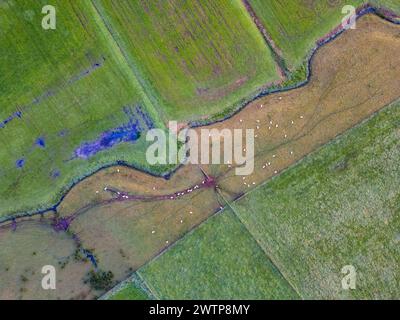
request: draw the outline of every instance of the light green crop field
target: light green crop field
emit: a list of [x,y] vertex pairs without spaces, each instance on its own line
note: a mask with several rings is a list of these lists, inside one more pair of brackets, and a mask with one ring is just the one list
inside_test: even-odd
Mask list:
[[145,157],[146,143],[143,136],[135,143],[128,142],[115,145],[111,151],[107,148],[87,159],[77,158],[73,159],[75,150],[83,144],[100,138],[103,132],[123,127],[127,130],[130,115],[123,111],[124,106],[133,109],[140,105],[144,113],[153,120],[155,126],[163,127],[153,106],[142,90],[139,84],[94,8],[89,1],[53,1],[57,14],[56,30],[43,30],[41,24],[44,15],[40,12],[47,1],[1,1],[0,20],[1,27],[0,40],[0,84],[0,181],[0,216],[18,212],[46,207],[55,202],[69,185],[75,180],[106,164],[120,160],[124,160],[138,167],[149,169]]
[[377,0],[373,1],[355,0],[322,0],[318,1],[296,0],[248,0],[260,20],[275,43],[282,52],[284,58],[289,69],[294,70],[301,66],[311,50],[316,44],[317,40],[328,34],[341,23],[343,19],[349,12],[342,13],[342,8],[346,5],[351,5],[357,7],[367,2],[378,7],[388,8],[395,11],[396,13],[400,13],[400,3],[396,0]]
[[246,229],[230,210],[225,211],[211,218],[193,232],[186,236],[169,250],[138,271],[141,277],[157,298],[164,299],[272,299],[283,298],[294,299],[298,298],[297,294],[265,255]]
[[178,0],[134,1],[93,1],[93,2],[108,26],[117,42],[122,49],[145,90],[168,119],[191,120],[220,112],[237,104],[245,97],[256,91],[261,87],[278,79],[277,68],[270,51],[240,0],[227,1],[222,0],[188,1]]
[[[275,263],[278,269],[282,271],[304,298],[353,299],[379,298],[395,299],[400,296],[399,270],[400,244],[400,193],[399,189],[400,173],[400,130],[400,103],[395,103],[370,120],[308,157],[297,165],[235,203],[234,208],[240,219]],[[340,272],[345,265],[353,265],[357,271],[356,290],[342,290],[341,280],[345,275]]]

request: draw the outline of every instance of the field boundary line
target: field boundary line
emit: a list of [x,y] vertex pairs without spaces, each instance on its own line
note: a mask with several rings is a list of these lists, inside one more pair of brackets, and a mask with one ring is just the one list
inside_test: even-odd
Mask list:
[[238,221],[245,229],[250,236],[255,242],[260,249],[265,255],[266,257],[276,269],[282,277],[298,296],[301,300],[304,300],[304,298],[294,284],[290,281],[288,277],[278,265],[275,259],[272,258],[272,254],[267,252],[261,245],[254,236],[253,234],[248,228],[245,224],[240,217],[240,216],[229,202],[223,197],[222,193],[218,191],[218,193],[226,203],[227,205],[231,210]]
[[145,283],[149,290],[154,296],[157,300],[159,297],[154,294],[155,289],[150,290],[151,288],[148,281],[145,281],[143,277],[140,273],[142,269],[149,265],[154,261],[161,257],[164,253],[170,250],[176,246],[187,237],[191,235],[196,230],[201,226],[209,221],[213,217],[224,213],[225,209],[219,209],[212,213],[205,219],[201,221],[195,225],[169,245],[165,247],[135,270],[132,273],[128,278],[117,283],[110,291],[119,286],[119,284],[129,280],[136,273],[140,279]]
[[243,5],[250,16],[253,22],[261,34],[268,47],[271,51],[273,57],[276,63],[280,70],[281,74],[284,78],[288,79],[290,72],[287,67],[286,62],[283,56],[282,50],[278,47],[272,38],[269,34],[266,28],[257,15],[255,11],[248,0],[242,0]]
[[141,274],[140,274],[139,269],[134,273],[137,275],[137,276],[147,288],[154,298],[156,300],[161,300],[158,294],[154,293],[158,290],[155,290],[144,278]]
[[[201,226],[209,221],[209,219],[220,214],[224,214],[224,209],[220,210],[218,210],[210,215],[209,217],[203,220],[199,223],[195,225],[186,233],[179,237],[176,241],[172,243],[168,246],[158,252],[157,254],[147,261],[134,272],[140,277],[140,278],[148,287],[150,292],[154,295],[153,289],[155,291],[154,287],[151,291],[151,287],[148,282],[144,280],[143,276],[140,273],[142,269],[149,265],[154,261],[156,261],[166,252],[170,250],[180,244],[185,238],[190,236],[191,235]],[[159,298],[156,294],[155,297]]]
[[103,15],[100,8],[98,6],[102,7],[100,4],[96,4],[94,0],[90,0],[90,4],[99,19],[99,22],[104,26],[110,37],[110,38],[118,49],[121,55],[128,67],[131,73],[143,94],[145,99],[153,109],[152,111],[158,115],[161,120],[166,120],[166,114],[164,113],[162,108],[157,108],[156,105],[160,104],[157,97],[156,93],[152,92],[151,88],[144,83],[143,82],[142,77],[138,77],[139,72],[137,67],[128,56],[126,52],[120,42],[116,38],[115,32],[110,24]]

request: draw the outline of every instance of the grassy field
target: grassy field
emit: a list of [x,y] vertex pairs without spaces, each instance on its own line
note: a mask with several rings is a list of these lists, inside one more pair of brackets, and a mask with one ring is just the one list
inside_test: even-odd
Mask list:
[[[0,78],[0,143],[2,150],[0,157],[0,216],[17,212],[50,206],[73,181],[103,165],[118,160],[124,160],[137,166],[149,169],[144,155],[146,146],[143,135],[135,143],[136,135],[148,128],[135,108],[140,106],[145,118],[155,126],[163,127],[156,112],[100,20],[90,2],[82,1],[73,2],[57,1],[53,3],[57,10],[57,29],[44,31],[41,26],[41,9],[47,1],[2,1],[0,17],[2,29],[0,54],[2,58],[0,62],[1,71]],[[85,150],[85,143],[104,149],[100,152],[93,152],[87,159],[76,155],[77,150]],[[135,122],[138,118],[141,122],[139,130]]]
[[186,236],[173,247],[158,258],[142,268],[138,272],[151,290],[159,299],[258,299],[297,298],[297,295],[275,267],[267,258],[254,240],[232,212],[227,210],[211,218],[193,232]]
[[[399,190],[400,172],[399,158],[400,154],[399,132],[400,116],[400,103],[395,103],[367,122],[308,157],[299,164],[251,193],[234,204],[235,211],[254,237],[265,251],[305,298],[363,298],[376,298],[395,299],[400,297],[400,287],[398,282],[400,209],[400,194]],[[341,268],[346,265],[353,265],[357,271],[357,290],[344,291],[341,287]]]
[[[332,1],[326,0],[317,1],[299,0],[249,0],[250,4],[256,13],[258,17],[277,46],[280,50],[285,61],[289,69],[294,70],[300,67],[311,50],[319,39],[330,33],[333,29],[339,25],[347,13],[343,14],[341,9],[346,5],[352,5],[357,7],[367,2],[363,0],[349,0],[351,1],[339,0]],[[386,7],[400,14],[400,4],[395,0],[377,0],[368,2],[379,7]]]
[[278,79],[277,69],[268,47],[239,0],[227,1],[218,0],[194,1],[171,0],[165,1],[96,1],[94,3],[120,46],[126,55],[146,91],[162,111],[167,119],[190,120],[208,116],[233,106],[245,97],[268,83]]
[[147,295],[140,289],[135,286],[134,284],[130,283],[129,285],[110,297],[110,300],[147,300],[149,299]]
[[143,282],[136,273],[129,279],[129,281],[122,286],[117,292],[111,294],[107,299],[110,300],[148,300],[152,298],[152,294],[148,290]]

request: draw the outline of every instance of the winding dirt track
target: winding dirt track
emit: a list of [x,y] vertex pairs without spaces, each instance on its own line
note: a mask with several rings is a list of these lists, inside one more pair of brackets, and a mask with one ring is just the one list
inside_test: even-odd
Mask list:
[[[92,298],[95,293],[80,281],[91,265],[69,259],[65,267],[59,270],[58,276],[64,285],[63,290],[50,292],[38,291],[34,274],[27,282],[17,278],[26,273],[27,255],[40,256],[31,268],[35,269],[39,263],[51,264],[69,256],[77,242],[86,248],[93,249],[101,269],[113,271],[116,280],[121,280],[165,249],[222,207],[263,183],[319,147],[367,118],[400,97],[400,67],[398,55],[400,48],[400,28],[373,15],[366,15],[358,21],[357,29],[348,31],[332,42],[319,49],[312,62],[313,75],[307,86],[286,92],[273,94],[256,100],[230,119],[206,127],[220,129],[254,129],[256,136],[254,173],[244,178],[234,174],[235,165],[188,165],[180,168],[169,180],[153,177],[139,171],[123,167],[116,167],[105,169],[85,180],[72,189],[58,208],[56,219],[51,212],[42,217],[26,218],[16,226],[10,222],[0,228],[0,268],[12,269],[3,275],[0,285],[0,298],[56,298]],[[56,252],[48,253],[42,244],[52,238],[61,255]],[[40,230],[30,237],[25,232],[35,229]],[[14,248],[24,248],[16,258]],[[66,239],[63,229],[67,229],[72,236]],[[15,260],[11,266],[6,265],[12,256]]]

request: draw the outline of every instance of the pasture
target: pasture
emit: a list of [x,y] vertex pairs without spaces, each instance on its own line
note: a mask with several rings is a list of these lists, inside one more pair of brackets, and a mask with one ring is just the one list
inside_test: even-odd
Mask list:
[[[398,185],[400,178],[399,155],[399,135],[400,103],[396,102],[365,123],[324,147],[278,177],[258,188],[233,204],[239,217],[267,254],[294,285],[304,298],[319,299],[393,299],[399,298],[400,290],[398,278],[400,195]],[[356,290],[342,290],[341,280],[344,276],[340,270],[347,265],[353,265],[357,273]]]
[[[399,238],[399,192],[397,187],[399,179],[399,135],[400,103],[397,102],[312,154],[295,166],[232,203],[233,211],[227,210],[212,217],[194,231],[188,234],[167,251],[137,271],[146,284],[161,299],[254,299],[261,298],[291,299],[296,298],[323,299],[393,299],[398,298],[400,288],[396,279],[398,274]],[[341,268],[346,265],[354,265],[357,271],[356,290],[343,290],[341,286]]]
[[[309,289],[298,279],[304,270],[295,270],[287,274],[284,251],[278,258],[269,248],[271,239],[262,237],[264,230],[259,231],[253,226],[254,221],[247,221],[240,205],[244,195],[263,184],[274,176],[272,182],[279,181],[281,172],[342,133],[358,124],[398,98],[400,83],[397,55],[400,45],[397,27],[374,16],[366,16],[359,20],[357,29],[346,33],[318,51],[313,61],[313,77],[307,86],[286,92],[278,93],[255,100],[233,117],[221,123],[211,124],[209,128],[254,129],[256,133],[255,168],[253,175],[242,178],[234,175],[235,165],[186,166],[177,170],[169,180],[155,177],[134,169],[120,166],[104,169],[79,183],[70,190],[58,208],[55,222],[66,222],[67,235],[75,237],[96,256],[100,269],[112,271],[116,280],[123,280],[138,268],[151,290],[163,297],[194,296],[205,297],[211,294],[209,288],[216,285],[221,296],[228,297],[230,292],[215,279],[207,279],[207,270],[214,268],[227,276],[232,295],[239,297],[246,295],[257,298],[268,297],[293,296],[277,270],[281,270],[293,288],[303,296],[309,296],[312,288],[322,296],[337,297],[337,288],[328,286],[326,291],[319,290],[320,281],[311,282]],[[118,46],[119,40],[111,39],[100,4],[68,4],[71,16],[75,15],[74,5],[82,5],[84,16],[77,20],[93,19],[98,29],[88,38],[101,44],[107,58],[103,65],[92,64],[93,70],[72,77],[72,83],[34,100],[34,107],[17,109],[24,112],[22,118],[17,115],[0,128],[0,135],[6,141],[21,138],[20,153],[10,145],[11,152],[0,155],[2,183],[0,187],[5,213],[28,208],[39,202],[44,206],[53,201],[77,175],[87,173],[101,165],[121,159],[143,168],[145,144],[137,127],[149,128],[166,115],[153,108],[153,97],[137,77],[137,71]],[[216,240],[217,252],[233,266],[237,261],[221,253],[223,248],[236,248],[236,240],[231,238],[232,233],[244,243],[239,253],[245,264],[250,265],[250,256],[254,254],[256,269],[246,267],[226,273],[222,258],[213,262],[196,260],[191,262],[182,252],[197,249],[192,247],[194,242],[200,253],[210,258],[216,255],[212,246],[203,245],[199,239],[203,237]],[[175,258],[198,265],[203,281],[211,281],[203,289],[198,281],[196,291],[179,282],[180,288],[173,287],[174,273],[164,285],[159,275],[160,259],[171,269]],[[66,130],[60,129],[52,110],[67,103],[79,105],[80,101],[74,94],[84,98],[84,92],[93,88],[100,91],[85,98],[90,102],[80,105],[88,112],[88,119],[81,123],[82,118],[71,113],[75,126],[69,128],[69,117],[63,116],[59,121]],[[242,221],[254,236],[255,241],[232,212],[227,211],[212,218],[160,257],[152,260],[202,222],[238,197],[243,197],[234,207]],[[251,280],[275,281],[280,289],[276,292],[264,285],[249,291],[246,282],[236,281],[235,277]],[[112,108],[103,106],[116,89],[113,85],[125,87],[113,101],[117,101]],[[45,116],[52,130],[31,131]],[[64,232],[54,233],[57,224],[49,227],[45,239],[64,237]],[[90,114],[91,106],[102,109],[101,119]],[[11,247],[3,251],[6,264],[10,259]],[[84,273],[75,272],[61,277],[75,276],[81,280]],[[18,219],[16,230],[30,224]],[[30,267],[27,253],[22,255],[24,266]],[[133,97],[142,103],[125,105],[125,101],[131,101]],[[184,276],[189,280],[194,269],[185,271]],[[74,298],[80,289],[65,292]],[[386,147],[391,150],[396,141],[392,139]],[[368,282],[361,295],[370,293]],[[273,254],[273,264],[263,254]],[[23,132],[17,124],[22,121],[26,126]],[[387,190],[391,180],[380,189]],[[211,227],[215,224],[218,230],[215,234]],[[85,297],[96,293],[85,291]],[[356,210],[356,201],[349,208]],[[42,103],[47,113],[43,117]],[[294,232],[292,224],[286,228]],[[152,259],[150,265],[140,268]],[[75,86],[78,82],[88,86]],[[81,41],[87,46],[91,41]],[[371,201],[371,206],[381,207]],[[381,260],[391,265],[391,260]],[[104,83],[99,89],[96,83]],[[334,269],[330,265],[326,272]]]
[[[102,269],[113,271],[116,280],[122,280],[163,251],[222,207],[275,176],[301,159],[390,103],[399,96],[399,72],[395,54],[400,46],[397,36],[398,28],[374,16],[367,16],[360,20],[356,32],[346,33],[319,51],[313,61],[314,76],[309,84],[305,87],[283,93],[279,93],[256,100],[236,115],[222,123],[212,124],[212,128],[253,128],[256,134],[254,174],[244,177],[236,176],[234,172],[235,165],[202,165],[203,171],[214,179],[214,183],[202,188],[205,175],[196,164],[182,167],[167,181],[126,167],[114,167],[103,170],[81,182],[70,191],[58,209],[59,219],[71,219],[68,231],[78,236],[83,246],[92,249],[98,258],[98,264]],[[367,77],[372,71],[375,77]]]
[[[43,30],[41,26],[43,0],[31,1],[2,1],[1,8],[2,45],[0,52],[2,59],[0,110],[0,180],[1,217],[48,208],[56,203],[74,183],[107,165],[122,163],[159,175],[171,170],[172,166],[150,166],[145,159],[145,151],[148,145],[143,138],[146,130],[151,127],[165,128],[165,121],[171,118],[183,121],[213,119],[236,107],[262,87],[275,84],[282,80],[271,52],[243,5],[237,0],[227,3],[223,1],[184,2],[176,1],[161,1],[146,5],[142,2],[90,1],[69,2],[55,1],[57,12],[57,30]],[[334,24],[338,5],[331,7],[324,2],[314,3],[304,15],[304,26],[294,25],[289,18],[273,14],[280,8],[276,1],[265,3],[254,0],[252,5],[274,40],[293,65],[302,60],[308,47],[316,36],[310,29],[325,35]],[[306,10],[300,2],[291,1],[286,7],[292,14]],[[300,34],[300,45],[289,35],[299,31],[312,35],[312,40]],[[396,11],[398,5],[394,0],[375,1]],[[324,20],[324,26],[315,23]],[[133,19],[141,23],[130,23]],[[281,24],[283,29],[275,28]]]
[[214,124],[207,127],[221,130],[225,128],[243,129],[255,129],[254,173],[241,178],[235,174],[236,165],[213,165],[203,166],[204,170],[217,179],[220,190],[227,201],[232,200],[278,174],[310,153],[397,99],[400,94],[400,80],[396,52],[400,47],[400,42],[398,37],[399,27],[384,21],[376,16],[368,15],[359,20],[357,29],[345,33],[330,43],[319,49],[312,62],[313,76],[307,85],[297,89],[270,95],[257,99],[240,112],[224,122]]
[[[399,103],[395,103],[364,124],[353,129],[293,167],[278,175],[283,170],[347,129],[352,127],[398,97],[398,77],[391,73],[385,82],[384,75],[397,64],[388,57],[396,57],[388,48],[399,43],[396,38],[398,28],[371,16],[361,18],[358,34],[347,33],[319,51],[314,61],[315,79],[305,88],[260,99],[226,122],[234,121],[235,126],[260,126],[257,132],[262,142],[261,147],[256,145],[256,170],[252,177],[241,178],[235,177],[228,166],[206,168],[217,179],[220,191],[224,198],[231,200],[244,194],[233,206],[240,218],[266,253],[304,298],[392,298],[396,297],[394,262],[398,253],[394,244],[397,240],[395,214],[398,210],[395,185],[399,183],[397,164],[391,163],[398,157],[397,130]],[[150,287],[156,291],[167,292],[169,297],[196,297],[185,284],[197,279],[190,279],[191,260],[199,255],[192,252],[195,247],[186,236],[184,241],[191,243],[183,250],[172,248],[151,263],[155,265],[147,277],[139,271]],[[360,271],[361,290],[354,292],[340,291],[341,268],[347,255]],[[173,260],[187,258],[181,270],[188,270],[185,281],[176,286],[168,278],[165,285],[162,276],[163,262],[172,269]],[[376,245],[371,244],[371,253],[364,255],[369,237],[376,233]],[[351,96],[340,96],[336,91],[336,80],[347,85],[339,87]],[[310,92],[318,98],[319,113],[315,113],[316,104],[310,105]],[[333,61],[338,61],[333,67],[338,73],[333,73],[321,66],[332,65]],[[370,59],[371,55],[363,45],[367,45],[376,55],[376,60]],[[386,71],[379,71],[382,59],[388,63]],[[354,77],[361,79],[357,83],[357,91],[351,84]],[[380,252],[381,239],[387,244],[384,252]],[[307,256],[311,261],[304,266],[302,256]],[[353,73],[349,74],[346,64],[353,65]],[[318,218],[321,212],[328,212],[323,220]],[[209,252],[201,252],[200,257],[208,257]],[[267,121],[256,122],[267,115]],[[346,221],[344,226],[334,221]],[[329,258],[327,267],[321,264]],[[321,164],[317,165],[321,159],[327,159]],[[350,161],[354,162],[349,173]],[[381,265],[376,265],[374,261],[381,261]],[[335,262],[336,252],[340,258]],[[368,219],[363,224],[364,214]],[[333,109],[321,107],[330,105]],[[308,106],[313,112],[307,113]],[[379,179],[368,182],[373,177]],[[390,88],[385,86],[392,81]],[[366,235],[361,229],[365,226]],[[297,249],[298,255],[292,256]],[[271,182],[262,183],[272,178]],[[378,231],[383,226],[389,226]],[[305,230],[310,230],[309,236]]]
[[87,248],[91,248],[98,258],[101,268],[112,271],[116,280],[122,281],[134,271],[164,250],[219,209],[222,204],[213,187],[194,187],[201,186],[204,177],[198,166],[182,167],[169,181],[158,178],[124,167],[109,168],[88,179],[72,190],[67,196],[57,212],[60,218],[71,219],[68,231],[78,236],[83,246]]
[[378,7],[382,8],[386,8],[393,11],[394,13],[399,14],[400,14],[400,3],[396,0],[374,0],[370,1],[370,3]]
[[147,300],[149,299],[147,295],[133,284],[131,282],[130,284],[124,288],[120,291],[110,297],[110,300]]

